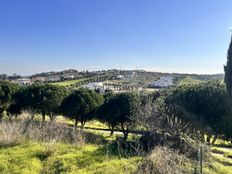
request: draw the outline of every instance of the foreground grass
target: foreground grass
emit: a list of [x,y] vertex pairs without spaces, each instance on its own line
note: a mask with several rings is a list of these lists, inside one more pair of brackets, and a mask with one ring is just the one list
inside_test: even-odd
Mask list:
[[222,155],[217,154],[213,154],[211,158],[209,163],[203,168],[203,172],[207,174],[231,174],[232,172],[232,159],[227,158],[222,156]]
[[87,174],[127,174],[135,172],[141,160],[141,157],[132,157],[128,158],[124,157],[121,157],[117,154],[111,154],[105,146],[99,145],[93,145],[89,144],[82,147],[78,147],[71,145],[59,143],[55,145],[52,145],[48,143],[27,142],[22,145],[18,145],[13,147],[0,147],[0,157],[1,161],[0,166],[0,173],[5,174],[10,174],[22,173],[26,174],[49,173],[64,173]]
[[212,156],[210,160],[206,165],[204,172],[208,174],[228,174],[232,173],[232,152],[231,143],[227,141],[225,141],[218,139],[215,144],[215,146],[211,147]]

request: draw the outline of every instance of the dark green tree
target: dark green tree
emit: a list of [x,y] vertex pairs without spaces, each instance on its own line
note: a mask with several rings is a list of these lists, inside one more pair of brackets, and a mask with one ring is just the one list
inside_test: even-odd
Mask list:
[[228,95],[231,97],[232,91],[232,37],[231,40],[228,51],[227,56],[227,62],[225,66],[224,67],[225,76],[224,79],[225,82]]
[[174,106],[172,112],[176,112],[177,116],[181,117],[182,120],[187,121],[196,129],[202,132],[202,137],[204,137],[204,134],[208,134],[209,136],[214,135],[216,137],[223,134],[223,130],[224,120],[227,114],[227,98],[226,89],[225,85],[218,81],[213,81],[211,82],[203,83],[195,85],[180,86],[172,90],[168,95],[165,100],[166,100],[167,106]]
[[62,103],[60,108],[62,113],[69,118],[74,119],[75,123],[75,127],[77,128],[77,125],[79,121],[81,124],[81,128],[82,130],[84,126],[86,122],[86,121],[90,120],[94,118],[96,109],[101,105],[103,104],[104,100],[103,96],[102,96],[95,92],[95,91],[82,88],[73,92],[67,97],[64,99]]
[[226,134],[225,135],[227,138],[232,139],[232,115],[231,117],[232,109],[232,77],[232,37],[231,40],[228,51],[227,56],[227,63],[224,67],[225,74],[224,81],[225,82],[228,96],[228,113],[226,118],[224,119],[226,120],[225,131]]
[[110,137],[112,136],[114,132],[116,127],[117,127],[118,123],[114,116],[115,113],[114,112],[115,109],[113,108],[117,105],[113,104],[117,101],[114,100],[115,94],[111,92],[107,92],[106,94],[105,92],[104,98],[105,100],[103,105],[102,105],[98,108],[96,116],[98,120],[102,122],[107,124],[111,133],[110,132]]
[[16,119],[18,115],[21,114],[21,108],[19,104],[15,102],[11,104],[7,109],[8,110],[6,110],[11,120],[12,116],[14,116]]
[[124,140],[126,140],[128,136],[130,130],[133,126],[136,121],[138,114],[139,99],[139,95],[135,93],[121,93],[112,96],[108,95],[105,102],[100,110],[101,120],[102,120],[108,124],[112,134],[114,130],[117,126],[121,127],[121,131],[123,132],[124,136]]
[[53,85],[47,84],[34,84],[30,86],[23,87],[16,93],[15,98],[16,105],[22,110],[26,110],[30,111],[30,113],[33,120],[35,113],[40,113],[42,116],[42,120],[45,121],[45,115],[48,115],[52,121],[54,119],[56,114],[58,114],[58,110],[63,100],[67,93],[65,88]]
[[40,108],[39,108],[42,114],[43,118],[44,121],[45,119],[45,115],[47,115],[49,116],[51,121],[54,120],[55,116],[59,113],[59,108],[63,100],[67,95],[67,92],[65,88],[58,86],[46,84],[41,87],[41,95],[44,97],[41,97],[42,99],[41,103]]
[[0,120],[1,120],[3,116],[3,112],[7,110],[9,106],[13,103],[13,98],[12,98],[14,94],[18,89],[18,86],[15,84],[8,81],[0,81]]

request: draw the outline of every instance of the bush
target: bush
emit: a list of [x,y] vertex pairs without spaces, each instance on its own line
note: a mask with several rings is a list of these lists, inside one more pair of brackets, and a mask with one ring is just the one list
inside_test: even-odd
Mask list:
[[13,146],[18,144],[22,138],[23,129],[22,129],[21,125],[15,122],[10,122],[2,121],[0,124],[0,146]]
[[0,142],[2,146],[7,146],[16,144],[25,139],[28,139],[36,141],[41,141],[50,143],[61,142],[69,143],[77,145],[83,145],[84,143],[84,139],[81,133],[77,131],[72,128],[70,128],[63,124],[60,124],[52,122],[43,122],[27,120],[25,121],[12,121],[14,122],[5,121],[0,123]]
[[167,147],[165,147],[157,146],[152,152],[146,159],[140,168],[138,172],[138,173],[149,174],[153,173],[158,174],[178,174],[191,173],[192,165],[191,167],[191,162],[188,158],[183,155],[178,153],[179,152],[174,151]]

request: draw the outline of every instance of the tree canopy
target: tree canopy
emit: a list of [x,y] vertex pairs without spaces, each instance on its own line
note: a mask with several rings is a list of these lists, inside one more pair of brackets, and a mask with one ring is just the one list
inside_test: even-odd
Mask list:
[[15,99],[16,103],[14,104],[18,107],[22,109],[28,110],[32,112],[32,119],[35,113],[41,113],[43,117],[42,119],[45,120],[45,114],[49,115],[52,120],[54,117],[58,112],[58,110],[62,102],[64,97],[67,95],[67,91],[62,87],[46,84],[32,84],[34,85],[22,87],[17,93],[16,92]]
[[11,104],[13,103],[13,97],[14,93],[18,90],[18,86],[15,84],[8,81],[0,81],[0,120],[3,116],[3,113],[10,105]]
[[[212,82],[203,83],[195,85],[180,86],[172,90],[165,99],[167,104],[171,105],[175,104],[175,109],[178,108],[179,113],[178,115],[182,117],[182,119],[189,121],[194,127],[206,132],[213,132],[214,134],[218,134],[222,133],[223,122],[225,117],[227,114],[227,100],[226,89],[224,84],[218,81],[214,81]],[[173,109],[172,112],[176,112]]]
[[103,96],[100,95],[94,91],[83,88],[80,89],[75,91],[74,91],[67,97],[64,99],[61,105],[61,112],[66,116],[75,120],[75,125],[77,128],[77,123],[81,121],[82,129],[86,121],[92,119],[94,116],[95,109],[99,107],[102,103],[103,105],[104,100]]
[[226,86],[227,91],[230,97],[232,94],[232,37],[231,40],[228,51],[227,56],[227,62],[225,66],[224,67],[225,75],[224,79]]
[[107,96],[106,101],[102,106],[100,109],[101,111],[101,119],[108,124],[112,132],[110,133],[112,133],[116,126],[120,126],[122,131],[124,134],[124,138],[126,139],[128,135],[129,131],[129,130],[135,121],[137,116],[137,112],[139,101],[139,96],[135,93],[119,93],[121,94],[109,95]]

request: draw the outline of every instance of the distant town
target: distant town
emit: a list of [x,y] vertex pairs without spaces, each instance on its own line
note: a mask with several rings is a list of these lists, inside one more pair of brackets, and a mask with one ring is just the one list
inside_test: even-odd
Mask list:
[[9,80],[20,85],[29,85],[35,83],[49,83],[62,86],[75,88],[82,87],[89,88],[89,89],[102,91],[109,90],[115,91],[128,90],[139,90],[146,89],[153,90],[164,88],[181,84],[196,83],[204,81],[215,80],[223,80],[223,74],[208,75],[186,74],[169,73],[153,72],[149,72],[142,70],[117,70],[117,69],[97,71],[78,71],[74,69],[67,70],[56,72],[45,72],[28,76],[22,76],[15,74],[11,76],[4,74],[0,74],[0,79]]

